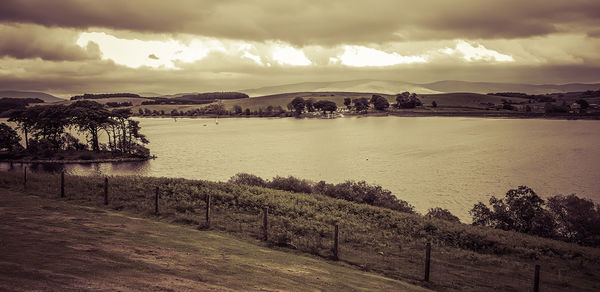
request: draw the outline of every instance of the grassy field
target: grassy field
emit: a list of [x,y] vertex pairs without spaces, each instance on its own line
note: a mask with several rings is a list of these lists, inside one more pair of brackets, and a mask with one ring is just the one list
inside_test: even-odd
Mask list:
[[[248,242],[255,242],[262,237],[262,208],[269,207],[269,233],[268,245],[284,251],[314,255],[327,259],[331,257],[333,225],[337,223],[340,228],[340,262],[366,272],[373,272],[388,277],[435,290],[456,291],[480,291],[485,290],[520,291],[532,289],[534,264],[540,264],[542,268],[542,291],[597,291],[600,287],[600,250],[522,234],[442,221],[371,206],[357,204],[318,195],[297,194],[269,189],[224,183],[162,178],[134,177],[110,177],[109,182],[109,204],[107,209],[133,213],[160,221],[196,227],[204,227],[205,197],[210,194],[212,198],[212,229],[227,233]],[[72,203],[96,208],[103,207],[103,178],[66,176],[66,200]],[[59,175],[30,174],[26,193],[59,198]],[[2,171],[0,178],[0,191],[5,192],[23,191],[22,173]],[[423,261],[425,245],[429,240],[432,244],[431,282],[423,282]],[[157,186],[160,192],[160,217],[154,217],[154,191]]]
[[268,249],[258,241],[239,240],[229,234],[217,231],[199,231],[189,227],[177,226],[151,219],[140,218],[135,214],[93,207],[77,206],[64,201],[54,200],[25,194],[19,191],[3,190],[0,196],[0,242],[2,249],[0,256],[0,291],[78,291],[85,290],[138,291],[277,291],[281,290],[344,291],[352,290],[359,291],[379,290],[426,291],[419,287],[359,270],[346,264],[327,261],[318,258]]
[[[538,117],[535,115],[544,113],[545,102],[535,102],[529,103],[529,99],[516,97],[510,97],[464,92],[451,93],[427,94],[418,95],[424,106],[413,109],[396,109],[391,107],[385,114],[404,115],[452,115],[497,116],[520,117],[529,114],[525,112],[525,106],[529,105],[532,110],[533,115],[527,117]],[[227,100],[220,101],[228,111],[233,111],[234,106],[239,105],[243,110],[248,109],[254,112],[260,109],[266,110],[269,106],[275,107],[279,106],[286,110],[289,103],[296,97],[301,97],[305,99],[322,100],[327,100],[335,102],[339,108],[345,108],[344,99],[349,98],[354,99],[364,97],[370,99],[374,93],[364,92],[293,92],[241,99]],[[129,107],[136,116],[140,109],[161,112],[170,117],[172,110],[187,112],[206,107],[207,104],[173,105],[141,105],[142,101],[147,101],[151,99],[139,98],[114,98],[94,99],[94,101],[104,104],[108,102],[130,102],[134,105]],[[569,105],[581,98],[581,93],[574,92],[552,95],[557,101],[555,104],[560,104],[563,100]],[[501,107],[505,100],[510,100],[519,111],[503,110],[496,111],[495,106]],[[600,103],[600,97],[585,98],[591,104],[595,106]],[[395,95],[379,94],[388,99],[390,105],[396,103]],[[383,113],[372,110],[372,114],[379,115]],[[432,107],[433,100],[437,103],[437,108]],[[72,101],[65,101],[61,104],[70,104]]]

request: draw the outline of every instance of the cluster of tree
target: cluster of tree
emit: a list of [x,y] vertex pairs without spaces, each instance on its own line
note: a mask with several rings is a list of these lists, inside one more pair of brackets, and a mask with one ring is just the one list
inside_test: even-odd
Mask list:
[[579,99],[575,101],[577,102],[576,103],[580,105],[581,109],[588,109],[590,105],[588,101],[584,99]]
[[584,92],[583,93],[584,96],[589,97],[595,97],[600,96],[600,89],[599,89],[595,91],[591,90],[588,90]]
[[570,110],[570,106],[566,104],[567,103],[563,101],[562,105],[561,103],[560,105],[549,102],[546,103],[544,107],[545,113],[551,113],[549,114],[556,113],[568,113]]
[[396,103],[395,107],[399,108],[403,108],[407,109],[414,108],[418,106],[422,106],[422,103],[418,97],[417,93],[404,92],[396,95]]
[[248,116],[252,115],[262,117],[279,117],[283,115],[287,116],[287,112],[280,106],[274,107],[270,105],[264,109],[260,106],[258,110],[252,111],[247,108],[244,111],[241,106],[237,105],[233,105],[233,109],[230,113],[230,115],[235,115],[239,116],[244,115]]
[[354,110],[358,113],[367,113],[367,112],[369,108],[369,101],[368,99],[363,97],[364,98],[361,98],[353,99],[352,102],[354,105]]
[[36,103],[43,103],[44,101],[40,99],[36,98],[0,98],[0,113],[3,113],[12,110],[17,110],[26,108],[29,104]]
[[232,183],[250,185],[282,190],[299,193],[314,194],[319,194],[339,199],[386,208],[408,213],[415,213],[414,207],[405,201],[400,200],[389,191],[379,186],[368,184],[364,181],[357,182],[353,181],[347,181],[343,183],[335,184],[330,184],[323,181],[316,183],[306,180],[299,179],[292,176],[286,177],[274,177],[271,181],[265,180],[255,175],[244,173],[239,173],[228,180]]
[[530,188],[526,186],[519,186],[518,188],[509,190],[504,197],[499,199],[493,196],[489,200],[489,207],[479,201],[470,212],[473,218],[473,225],[487,226],[499,229],[515,231],[534,235],[562,240],[590,246],[600,246],[600,206],[587,199],[580,198],[573,194],[568,196],[559,195],[551,197],[546,202],[541,198]]
[[[127,109],[109,111],[103,105],[93,101],[85,100],[80,100],[68,106],[62,105],[36,106],[13,112],[8,120],[15,122],[24,135],[26,150],[31,152],[65,150],[84,150],[87,146],[81,143],[67,131],[73,128],[86,135],[88,144],[91,150],[98,152],[104,148],[111,151],[142,157],[149,157],[149,150],[142,145],[149,142],[140,132],[139,122],[130,119],[132,113]],[[108,135],[108,145],[101,145],[98,138],[102,130]]]
[[256,110],[251,110],[248,108],[244,109],[238,105],[234,105],[232,109],[228,110],[221,104],[214,104],[200,109],[182,110],[173,109],[169,112],[165,112],[165,110],[151,110],[147,108],[139,108],[137,112],[139,116],[187,116],[192,117],[196,116],[209,115],[234,116],[247,116],[270,117],[280,117],[284,116],[289,118],[292,114],[286,111],[280,106],[268,106],[265,108],[260,107]]
[[130,102],[120,102],[122,103],[116,102],[108,102],[107,101],[106,106],[111,107],[121,107],[132,106],[134,105]]
[[73,96],[69,99],[73,101],[85,99],[94,99],[113,98],[125,97],[134,98],[144,98],[140,96],[141,95],[130,93],[114,93],[96,94],[92,94],[86,93],[82,95]]
[[388,101],[385,97],[378,95],[373,95],[370,101],[371,104],[373,104],[375,110],[384,111],[388,109],[390,105]]
[[332,113],[337,110],[337,106],[335,102],[326,100],[320,100],[316,102],[312,99],[305,100],[304,98],[300,97],[296,97],[288,104],[287,108],[296,112],[296,116],[300,116],[305,110],[308,112],[314,112],[317,110],[322,111],[324,115],[328,112]]

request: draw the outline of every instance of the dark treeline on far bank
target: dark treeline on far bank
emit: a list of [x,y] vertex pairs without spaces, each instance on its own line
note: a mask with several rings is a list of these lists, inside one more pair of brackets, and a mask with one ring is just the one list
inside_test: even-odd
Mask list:
[[[531,189],[525,186],[521,186],[507,192],[504,198],[490,197],[490,208],[481,202],[476,204],[470,212],[473,220],[472,225],[486,226],[498,229],[513,231],[575,243],[582,245],[600,247],[600,206],[589,199],[580,198],[574,194],[568,196],[556,195],[544,200]],[[316,183],[311,181],[292,177],[277,177],[267,180],[251,174],[239,173],[232,177],[228,182],[232,183],[255,186],[306,194],[319,194],[338,199],[385,208],[407,213],[416,214],[414,207],[407,202],[399,199],[388,190],[376,185],[371,185],[363,181],[358,182],[348,181],[337,184],[332,184],[321,181]],[[460,222],[459,218],[446,209],[437,207],[429,209],[425,216],[454,222]]]
[[[2,142],[0,149],[7,151],[2,155],[8,158],[19,159],[26,157],[60,159],[65,159],[64,155],[70,152],[86,153],[81,159],[88,160],[93,159],[96,153],[110,153],[114,157],[131,157],[146,158],[150,156],[148,149],[144,145],[149,142],[140,131],[139,122],[131,119],[131,111],[127,109],[108,110],[104,105],[88,100],[80,100],[70,105],[58,105],[36,106],[10,112],[9,122],[14,122],[17,126],[15,130],[5,124],[1,124],[0,134]],[[72,134],[72,129],[86,137],[86,141],[82,142]],[[100,142],[100,136],[103,132],[107,135],[109,141],[105,144]],[[17,130],[23,133],[24,141],[21,145]]]

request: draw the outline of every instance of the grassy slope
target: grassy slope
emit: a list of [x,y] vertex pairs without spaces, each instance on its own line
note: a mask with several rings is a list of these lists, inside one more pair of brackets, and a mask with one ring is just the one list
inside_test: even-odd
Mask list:
[[333,263],[320,259],[268,249],[257,242],[242,241],[222,232],[197,230],[148,219],[136,218],[132,214],[70,204],[66,202],[27,195],[21,192],[2,189],[0,199],[0,233],[2,250],[0,257],[0,290],[40,290],[49,291],[90,290],[181,291],[276,290],[388,290],[421,291],[425,289],[391,279],[360,271],[345,264]]
[[[261,238],[261,209],[268,205],[270,212],[270,244],[287,246],[287,250],[304,252],[326,258],[331,255],[332,224],[337,221],[340,226],[340,256],[342,261],[365,270],[438,290],[461,291],[502,290],[527,290],[531,288],[533,268],[535,264],[542,264],[542,286],[544,291],[597,291],[600,287],[600,250],[516,233],[428,219],[423,217],[316,195],[297,194],[281,191],[223,183],[177,179],[136,177],[112,177],[110,190],[111,196],[109,207],[152,217],[154,187],[159,187],[161,194],[161,220],[197,226],[204,221],[205,196],[211,193],[213,200],[212,227],[251,241]],[[69,201],[90,206],[102,206],[102,177],[74,177],[68,176],[66,188]],[[59,192],[57,175],[30,174],[28,188],[30,192],[55,197]],[[0,190],[21,190],[22,174],[17,172],[2,172],[0,176]],[[431,283],[422,283],[424,245],[429,240],[433,243]]]

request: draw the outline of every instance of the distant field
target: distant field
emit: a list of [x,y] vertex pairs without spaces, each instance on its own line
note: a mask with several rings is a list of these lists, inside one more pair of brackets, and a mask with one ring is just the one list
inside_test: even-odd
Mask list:
[[[242,100],[234,100],[222,101],[227,109],[231,109],[235,105],[240,105],[243,109],[248,108],[252,110],[264,109],[268,106],[282,106],[285,110],[288,103],[297,97],[302,97],[306,99],[312,98],[316,101],[321,100],[327,100],[335,102],[340,107],[344,107],[344,98],[350,97],[352,99],[363,97],[371,98],[373,94],[378,94],[386,97],[391,105],[396,103],[395,95],[388,95],[376,93],[340,92],[297,92],[256,97]],[[425,106],[431,106],[432,101],[436,101],[439,107],[460,107],[486,109],[488,103],[497,104],[502,104],[502,100],[511,100],[516,103],[529,101],[524,98],[509,98],[505,97],[473,93],[444,93],[442,94],[434,94],[418,95]]]
[[[424,106],[413,109],[405,110],[389,110],[398,114],[409,111],[415,113],[423,112],[429,114],[441,113],[488,112],[496,106],[501,106],[505,100],[510,100],[523,114],[525,105],[529,105],[535,113],[544,113],[545,102],[530,102],[530,98],[510,97],[464,92],[455,93],[424,94],[418,96]],[[248,109],[254,112],[260,109],[266,110],[269,106],[276,107],[280,106],[287,112],[287,106],[294,98],[299,97],[316,101],[326,100],[335,102],[339,108],[345,108],[344,99],[349,98],[354,99],[363,97],[370,99],[374,93],[385,97],[391,105],[396,104],[396,96],[387,94],[364,92],[294,92],[238,99],[222,100],[220,101],[228,111],[232,111],[237,104],[244,110]],[[173,109],[185,112],[205,107],[210,104],[163,104],[141,105],[145,101],[152,101],[151,99],[143,98],[120,97],[114,98],[92,99],[103,104],[110,102],[131,102],[133,106],[129,107],[136,116],[140,109],[145,110],[164,112],[164,115],[169,115]],[[573,104],[576,100],[581,99],[581,92],[550,94],[558,103],[564,101],[569,105]],[[587,97],[586,99],[592,106],[597,108],[600,103],[600,97]],[[70,104],[74,101],[62,101],[54,104]],[[437,108],[431,107],[434,100],[437,104]],[[517,113],[505,110],[498,112]]]
[[458,107],[477,108],[484,109],[490,106],[486,104],[502,105],[503,100],[511,100],[512,102],[519,103],[523,102],[527,103],[530,99],[522,98],[507,97],[472,93],[444,93],[442,94],[435,94],[419,95],[420,99],[425,106],[431,106],[432,102],[436,101],[438,107]]
[[[115,98],[111,98],[91,99],[88,100],[96,102],[103,104],[105,104],[109,102],[116,102],[121,103],[126,102],[130,102],[135,106],[140,106],[142,102],[147,101],[152,101],[151,99],[143,98],[121,97],[117,97]],[[65,101],[54,103],[52,104],[63,104],[67,105],[75,102],[77,101],[66,100]]]

